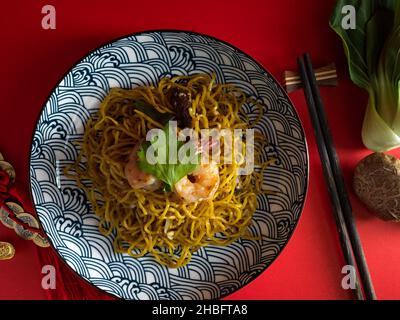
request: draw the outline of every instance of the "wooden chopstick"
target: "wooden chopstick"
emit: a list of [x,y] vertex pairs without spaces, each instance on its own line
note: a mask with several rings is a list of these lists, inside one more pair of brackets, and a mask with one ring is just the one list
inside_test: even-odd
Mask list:
[[322,133],[322,140],[324,141],[333,175],[334,180],[340,201],[347,230],[360,276],[366,299],[375,301],[376,297],[366,260],[360,239],[356,226],[349,197],[345,185],[342,171],[341,170],[337,153],[335,148],[325,112],[323,103],[315,77],[312,64],[311,59],[309,54],[305,54],[304,57],[305,68],[311,89],[312,96],[314,100],[314,105],[315,109]]
[[363,299],[363,294],[359,284],[359,275],[364,289],[366,299],[376,299],[374,291],[365,258],[352,213],[351,207],[344,183],[337,155],[329,129],[328,123],[323,108],[323,104],[316,81],[310,58],[307,53],[304,58],[299,58],[298,62],[309,111],[313,125],[326,182],[329,190],[331,201],[334,207],[335,219],[342,249],[347,264],[354,266],[355,270],[358,268],[359,274],[356,272],[356,286],[353,292],[357,300]]
[[[303,87],[307,101],[308,109],[313,126],[317,144],[322,164],[323,171],[330,197],[330,199],[334,209],[334,215],[339,237],[340,243],[346,263],[346,264],[351,265],[356,269],[356,264],[352,252],[351,243],[350,243],[341,206],[334,179],[327,150],[323,138],[322,132],[316,111],[315,102],[312,93],[312,91],[306,70],[303,58],[299,58],[298,62],[300,73],[303,83]],[[357,300],[364,300],[364,298],[359,279],[357,274],[355,281],[355,288],[352,289],[354,296]]]

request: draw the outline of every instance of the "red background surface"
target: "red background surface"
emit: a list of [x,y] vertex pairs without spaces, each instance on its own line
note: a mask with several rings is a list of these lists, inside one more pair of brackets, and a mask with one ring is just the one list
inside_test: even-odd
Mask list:
[[[284,0],[280,1],[250,0],[236,0],[226,1],[204,0],[200,2],[178,1],[102,1],[21,0],[0,2],[2,40],[0,55],[0,86],[1,90],[0,113],[0,152],[16,167],[18,186],[28,194],[29,155],[32,132],[41,109],[48,95],[60,78],[76,61],[101,44],[126,34],[150,29],[169,28],[195,31],[211,35],[231,43],[252,56],[268,69],[279,80],[286,69],[296,69],[296,57],[306,51],[310,52],[315,65],[321,66],[334,61],[338,67],[340,82],[337,88],[323,88],[322,92],[336,145],[349,190],[354,167],[361,158],[369,153],[362,145],[360,134],[367,95],[349,81],[340,41],[329,28],[328,21],[334,4],[334,0]],[[306,204],[295,233],[282,253],[270,267],[252,283],[228,297],[234,299],[350,299],[350,293],[341,289],[341,269],[344,263],[340,250],[338,239],[313,133],[302,92],[298,91],[290,95],[304,125],[310,154],[310,180]],[[351,198],[361,238],[378,298],[383,299],[400,299],[400,278],[398,274],[400,263],[400,225],[384,222],[373,217],[351,193]],[[41,268],[34,245],[17,237],[14,233],[0,225],[0,241],[10,241],[16,248],[16,257],[9,261],[0,261],[0,299],[43,299],[47,295],[41,287]],[[41,7],[47,4],[54,4],[57,14],[57,30],[43,30],[41,26]]]

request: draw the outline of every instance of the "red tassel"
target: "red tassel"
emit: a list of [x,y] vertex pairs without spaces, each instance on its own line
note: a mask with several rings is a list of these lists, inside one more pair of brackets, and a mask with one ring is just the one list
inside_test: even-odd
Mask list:
[[[39,259],[41,265],[53,265],[56,271],[56,289],[50,289],[46,290],[47,298],[51,300],[85,300],[116,299],[102,291],[81,278],[68,267],[57,254],[52,247],[46,248],[37,247],[37,251]],[[6,171],[0,169],[0,205],[9,212],[9,217],[15,222],[21,225],[26,229],[44,235],[44,231],[32,228],[18,219],[12,210],[8,208],[5,202],[10,201],[15,201],[22,205],[24,211],[37,216],[30,200],[26,193],[20,192],[23,188],[15,186],[11,186],[11,181],[10,177]]]

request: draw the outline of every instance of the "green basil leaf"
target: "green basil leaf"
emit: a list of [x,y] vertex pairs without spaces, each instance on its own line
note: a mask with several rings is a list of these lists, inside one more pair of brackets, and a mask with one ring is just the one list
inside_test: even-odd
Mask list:
[[[138,152],[138,166],[143,171],[151,174],[165,183],[164,191],[169,192],[173,190],[175,184],[184,177],[194,171],[199,166],[200,160],[200,154],[197,153],[191,157],[186,153],[188,161],[184,163],[180,161],[178,155],[176,161],[170,161],[170,148],[175,146],[170,146],[169,138],[177,148],[177,156],[180,150],[184,147],[184,143],[178,140],[176,136],[170,136],[171,133],[167,124],[163,129],[166,139],[165,143],[158,143],[154,138],[152,141],[143,143]],[[157,146],[156,150],[159,155],[162,154],[166,163],[161,163],[161,162],[153,164],[149,163],[146,156],[148,149],[152,146]]]

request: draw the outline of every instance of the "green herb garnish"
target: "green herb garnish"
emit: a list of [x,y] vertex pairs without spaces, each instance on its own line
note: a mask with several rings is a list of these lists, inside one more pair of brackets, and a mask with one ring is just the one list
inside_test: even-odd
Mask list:
[[[159,134],[152,137],[151,141],[147,141],[142,144],[138,152],[138,165],[141,170],[154,176],[165,183],[164,190],[168,192],[172,191],[175,184],[185,176],[191,173],[199,166],[200,160],[200,154],[192,148],[191,143],[187,143],[178,140],[176,133],[173,129],[174,128],[168,124],[161,130],[160,128]],[[153,160],[148,161],[148,155],[152,156]]]

